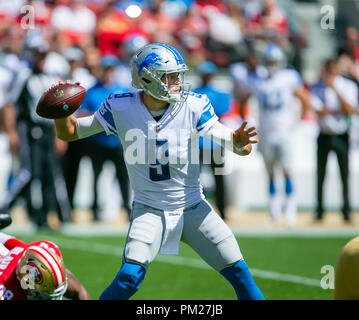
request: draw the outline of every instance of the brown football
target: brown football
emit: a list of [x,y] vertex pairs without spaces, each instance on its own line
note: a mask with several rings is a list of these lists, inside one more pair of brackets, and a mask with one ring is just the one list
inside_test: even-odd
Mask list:
[[80,106],[85,97],[86,93],[86,89],[81,86],[77,84],[58,84],[45,91],[38,103],[36,111],[39,116],[50,119],[55,119],[64,118],[70,115],[76,111]]

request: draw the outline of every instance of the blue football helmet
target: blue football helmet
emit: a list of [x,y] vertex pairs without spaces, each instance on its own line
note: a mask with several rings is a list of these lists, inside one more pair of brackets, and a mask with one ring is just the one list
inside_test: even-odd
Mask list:
[[[188,69],[182,57],[178,51],[170,45],[159,43],[153,43],[144,46],[137,51],[131,60],[132,83],[133,87],[144,90],[144,92],[159,100],[166,101],[170,103],[184,101],[187,96],[185,93],[189,91],[190,86],[184,83],[184,74]],[[179,80],[179,84],[175,90],[168,85],[168,75],[172,73],[178,73]]]

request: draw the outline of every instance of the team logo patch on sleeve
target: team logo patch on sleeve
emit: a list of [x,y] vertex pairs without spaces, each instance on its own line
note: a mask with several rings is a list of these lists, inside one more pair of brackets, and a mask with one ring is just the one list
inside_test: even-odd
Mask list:
[[201,131],[212,118],[216,116],[213,108],[210,102],[204,107],[204,108],[201,115],[199,120],[197,124],[197,130],[200,131]]
[[113,118],[111,107],[107,100],[108,99],[106,99],[99,110],[99,112],[103,119],[106,121],[108,130],[112,133],[112,134],[117,135],[117,130],[114,119]]

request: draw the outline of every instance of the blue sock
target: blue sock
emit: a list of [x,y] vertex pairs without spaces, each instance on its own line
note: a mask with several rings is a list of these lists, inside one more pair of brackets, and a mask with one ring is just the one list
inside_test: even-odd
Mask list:
[[143,266],[136,264],[128,263],[124,263],[121,267],[115,278],[109,286],[104,290],[99,299],[100,300],[127,300],[138,290],[140,285],[144,278],[146,270]]
[[243,259],[233,265],[222,270],[220,272],[231,284],[234,288],[238,299],[241,300],[265,300],[263,295],[255,283],[250,273],[247,265]]
[[276,194],[276,189],[274,181],[274,179],[270,179],[269,188],[270,195],[273,196]]
[[285,189],[286,195],[291,195],[293,192],[293,185],[291,179],[292,178],[286,177],[285,180]]

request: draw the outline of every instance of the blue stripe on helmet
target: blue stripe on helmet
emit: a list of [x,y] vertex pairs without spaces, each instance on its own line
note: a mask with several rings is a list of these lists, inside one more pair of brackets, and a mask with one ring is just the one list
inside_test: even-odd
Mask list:
[[172,53],[176,60],[178,66],[179,65],[184,65],[184,61],[182,57],[178,51],[176,49],[169,45],[161,43],[155,43],[155,44],[163,47],[167,49]]

